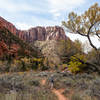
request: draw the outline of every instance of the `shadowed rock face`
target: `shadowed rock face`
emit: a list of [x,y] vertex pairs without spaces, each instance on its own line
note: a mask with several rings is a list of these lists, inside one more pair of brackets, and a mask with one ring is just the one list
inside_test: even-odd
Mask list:
[[12,24],[1,17],[0,18],[0,26],[2,26],[6,28],[15,35],[17,35],[19,38],[28,42],[32,42],[37,40],[41,41],[50,40],[65,40],[67,38],[63,29],[64,28],[58,27],[60,26],[48,27],[38,27],[40,26],[32,28],[28,30],[20,30],[16,29],[16,27]]

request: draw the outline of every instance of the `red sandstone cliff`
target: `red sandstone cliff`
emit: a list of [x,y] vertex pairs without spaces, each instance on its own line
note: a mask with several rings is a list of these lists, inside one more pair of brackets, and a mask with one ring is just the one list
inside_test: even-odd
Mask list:
[[19,38],[28,42],[32,42],[36,40],[41,40],[39,41],[48,40],[61,40],[61,39],[65,40],[66,38],[65,32],[64,32],[63,28],[59,27],[60,26],[48,27],[35,27],[28,30],[22,30],[24,31],[16,29],[16,27],[12,24],[1,17],[0,18],[0,26],[2,26],[6,28],[15,35],[17,35]]

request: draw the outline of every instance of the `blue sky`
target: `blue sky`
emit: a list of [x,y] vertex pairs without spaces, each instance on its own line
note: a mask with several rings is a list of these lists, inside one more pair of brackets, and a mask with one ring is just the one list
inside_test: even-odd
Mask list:
[[27,29],[31,27],[38,26],[46,26],[61,25],[61,21],[63,20],[67,20],[67,16],[69,12],[74,11],[80,14],[81,13],[83,12],[96,2],[98,2],[100,5],[100,0],[0,0],[0,16],[4,17],[6,19],[14,24],[17,28],[22,29]]

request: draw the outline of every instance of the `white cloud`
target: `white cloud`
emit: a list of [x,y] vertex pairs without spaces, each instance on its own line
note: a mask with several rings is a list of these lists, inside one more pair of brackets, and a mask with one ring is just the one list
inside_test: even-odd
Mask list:
[[16,23],[15,24],[18,29],[25,30],[27,30],[33,26],[31,25],[27,25],[29,24],[23,23],[18,22]]
[[14,13],[20,12],[22,11],[26,11],[37,12],[44,13],[48,12],[52,14],[54,17],[55,18],[61,16],[62,13],[64,12],[64,13],[69,11],[70,10],[71,10],[76,7],[80,5],[85,3],[86,0],[44,0],[44,3],[39,0],[38,2],[33,0],[34,4],[33,2],[33,6],[30,1],[25,0],[25,3],[24,1],[22,2],[16,2],[16,0],[0,0],[0,8],[9,12]]
[[58,18],[56,17],[60,16],[65,13],[66,15],[66,11],[68,14],[70,12],[79,6],[85,4],[86,2],[86,0],[48,0],[50,8],[50,13],[55,17],[53,18]]
[[49,11],[52,15],[53,14],[54,17],[58,17],[62,15],[61,14],[58,10],[54,9],[53,9]]
[[[87,38],[77,34],[66,33],[67,36],[73,41],[78,40],[76,39],[80,40],[83,44],[87,44],[85,46],[85,50],[86,52],[90,50],[91,48],[91,46],[90,46]],[[92,42],[98,49],[100,46],[100,42],[97,37],[91,37]]]
[[22,22],[16,22],[14,23],[17,28],[22,30],[26,30],[32,27],[39,26],[45,26],[43,27],[47,26],[49,26],[53,25],[51,26],[58,25],[59,25],[59,21],[58,23],[57,20],[55,24],[55,20],[49,20],[44,18],[40,18],[33,16],[34,17],[30,18],[31,22],[31,25],[30,23]]
[[54,16],[57,17],[61,16],[61,13],[55,13]]
[[15,1],[7,0],[0,0],[0,8],[7,11],[7,12],[16,13],[22,11],[40,11],[40,12],[44,10],[40,9],[42,8],[35,5],[33,7],[33,4],[32,6],[30,2],[26,2],[26,4],[23,0],[23,3],[19,3]]
[[48,0],[51,5],[51,8],[57,10],[69,9],[75,7],[79,6],[80,5],[85,3],[87,1],[85,0]]
[[50,20],[52,19],[45,19],[47,18],[33,16],[31,20],[33,22],[32,25],[35,26],[48,26],[59,25],[59,22],[54,19]]

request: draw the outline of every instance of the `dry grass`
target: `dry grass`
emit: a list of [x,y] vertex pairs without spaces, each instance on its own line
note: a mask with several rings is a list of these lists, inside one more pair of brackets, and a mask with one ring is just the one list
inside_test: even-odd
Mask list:
[[[18,98],[17,100],[27,100],[23,98],[25,97],[29,98],[33,98],[31,99],[27,99],[30,100],[34,100],[35,97],[35,100],[57,100],[57,98],[55,94],[53,94],[50,88],[50,84],[49,80],[52,75],[54,76],[54,88],[58,90],[59,89],[64,89],[63,94],[64,95],[71,100],[99,100],[100,96],[100,76],[98,75],[83,74],[75,75],[70,74],[66,72],[22,72],[24,73],[20,73],[4,74],[0,75],[0,98],[2,98],[8,96],[9,96],[8,98],[12,97],[13,98],[12,94],[10,92],[13,90],[17,91],[14,93],[13,91],[15,97]],[[45,84],[43,83],[44,84],[40,83],[45,79],[46,79]],[[9,100],[15,100],[13,99],[6,99]],[[1,100],[7,100],[5,99],[0,99]],[[24,99],[20,99],[20,98],[24,97],[22,98]],[[7,94],[10,93],[9,95]]]

